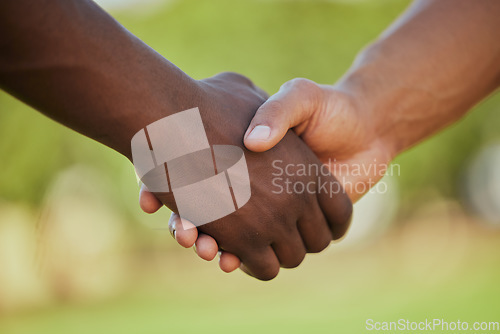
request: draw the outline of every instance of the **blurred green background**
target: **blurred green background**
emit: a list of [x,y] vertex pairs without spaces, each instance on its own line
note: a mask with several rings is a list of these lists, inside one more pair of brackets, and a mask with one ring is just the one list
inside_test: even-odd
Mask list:
[[[462,121],[399,157],[400,173],[387,179],[390,190],[385,194],[369,195],[356,205],[354,226],[346,240],[322,253],[308,256],[299,269],[285,270],[272,282],[259,282],[240,273],[222,274],[215,263],[202,262],[193,252],[179,248],[165,229],[169,214],[167,208],[152,216],[141,213],[137,205],[138,189],[132,166],[116,153],[48,119],[0,91],[0,333],[234,333],[365,333],[365,320],[385,321],[439,319],[450,321],[500,321],[500,217],[500,150],[500,95],[485,100]],[[185,1],[132,2],[108,7],[119,22],[190,75],[198,79],[224,71],[238,71],[272,94],[284,81],[300,76],[322,83],[334,83],[349,66],[357,52],[390,24],[410,2],[405,0],[363,1]]]

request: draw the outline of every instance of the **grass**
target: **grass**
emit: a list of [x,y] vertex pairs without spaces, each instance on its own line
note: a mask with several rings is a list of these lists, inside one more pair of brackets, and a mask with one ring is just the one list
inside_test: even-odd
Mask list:
[[[344,249],[333,246],[327,253],[309,256],[299,269],[283,270],[275,281],[259,282],[240,273],[224,274],[218,271],[215,264],[193,259],[194,253],[162,254],[155,260],[137,262],[132,286],[121,295],[106,301],[71,304],[57,304],[48,309],[4,317],[0,322],[1,334],[58,333],[179,333],[356,333],[365,332],[365,320],[383,321],[441,319],[448,321],[497,321],[500,304],[499,268],[500,254],[497,247],[500,235],[468,221],[456,222],[439,217],[430,224],[420,221],[410,222],[368,246]],[[446,235],[450,226],[463,232]]]

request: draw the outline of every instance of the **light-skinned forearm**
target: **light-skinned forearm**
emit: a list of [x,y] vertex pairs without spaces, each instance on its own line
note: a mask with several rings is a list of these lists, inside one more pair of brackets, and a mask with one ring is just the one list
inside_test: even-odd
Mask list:
[[384,140],[394,156],[463,116],[469,109],[496,89],[500,83],[500,0],[419,0],[414,3],[378,40],[361,52],[350,70],[339,82],[336,86],[357,98],[371,118],[378,137]]

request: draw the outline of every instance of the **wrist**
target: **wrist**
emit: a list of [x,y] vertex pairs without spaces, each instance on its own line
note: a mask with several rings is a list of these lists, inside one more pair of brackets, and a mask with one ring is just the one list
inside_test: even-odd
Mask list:
[[383,104],[370,92],[365,90],[365,86],[368,82],[362,80],[361,75],[365,73],[357,72],[351,73],[333,86],[329,86],[327,99],[331,101],[336,101],[329,104],[336,105],[332,111],[337,119],[344,120],[344,127],[350,124],[355,125],[350,127],[348,136],[349,142],[345,143],[347,155],[352,155],[352,152],[365,152],[375,149],[380,152],[380,157],[387,163],[393,160],[397,154],[396,141],[394,136],[384,128],[384,110],[378,107]]
[[[117,111],[110,113],[118,115],[114,128],[105,132],[106,136],[97,140],[114,149],[131,160],[131,139],[136,133],[150,124],[160,119],[178,112],[198,106],[200,98],[200,90],[198,82],[185,74],[168,62],[167,66],[174,67],[169,69],[163,70],[164,74],[153,78],[142,78],[140,83],[130,93],[126,99],[116,104]],[[159,67],[158,72],[163,72]]]
[[352,100],[358,113],[358,121],[364,124],[365,130],[367,134],[367,141],[374,143],[378,143],[387,153],[391,161],[398,154],[409,146],[405,133],[401,131],[402,122],[398,117],[402,108],[411,108],[412,106],[406,95],[409,89],[397,85],[399,83],[389,81],[387,77],[383,75],[385,66],[380,58],[376,52],[367,52],[358,58],[354,65],[334,87],[338,90],[349,96]]
[[354,96],[368,113],[367,117],[371,120],[373,129],[376,135],[392,153],[393,157],[416,144],[433,133],[445,124],[450,123],[449,117],[446,112],[454,102],[450,97],[443,98],[442,90],[437,89],[438,85],[435,78],[425,74],[426,67],[419,70],[420,66],[411,66],[407,61],[394,61],[394,54],[400,55],[398,50],[391,49],[390,45],[382,41],[375,43],[362,52],[357,58],[352,67],[338,83],[339,89],[343,90]]

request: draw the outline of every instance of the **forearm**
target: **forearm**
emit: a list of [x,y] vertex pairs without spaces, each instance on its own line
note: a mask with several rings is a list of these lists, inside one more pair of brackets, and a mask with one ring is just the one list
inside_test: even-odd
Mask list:
[[0,5],[0,87],[43,113],[75,130],[101,142],[130,157],[130,140],[136,131],[161,117],[189,108],[196,93],[196,83],[177,68],[135,37],[91,1],[83,0],[4,0]]
[[467,0],[421,0],[414,3],[405,14],[376,41],[359,55],[352,68],[336,86],[340,89],[346,91],[361,101],[365,110],[370,113],[377,135],[385,141],[394,155],[404,150],[458,119],[475,104],[495,90],[500,83],[500,46],[498,34],[500,30],[500,2],[496,0],[471,1]]

